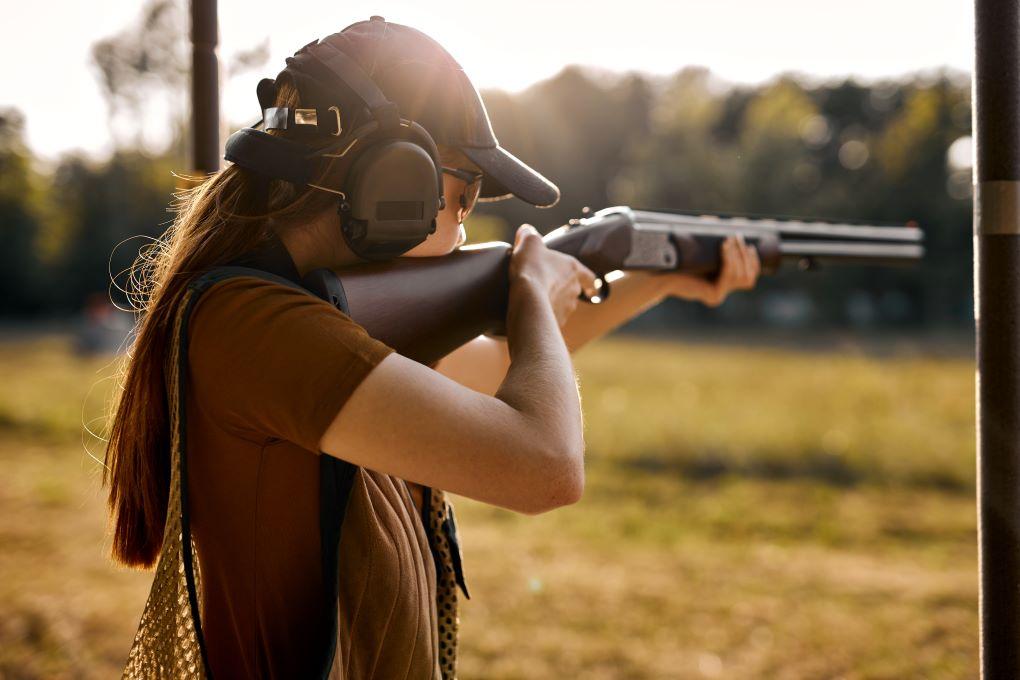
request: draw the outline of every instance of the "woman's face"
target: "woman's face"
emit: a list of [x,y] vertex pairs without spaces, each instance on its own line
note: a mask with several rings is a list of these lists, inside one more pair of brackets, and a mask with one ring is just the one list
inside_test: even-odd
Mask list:
[[[461,207],[461,198],[466,187],[465,180],[443,173],[443,185],[445,201],[445,208],[437,214],[436,231],[429,235],[424,242],[406,252],[403,256],[414,257],[428,257],[448,254],[466,241],[466,233],[463,224],[468,212]],[[451,147],[439,146],[441,161],[444,167],[478,172],[478,167],[457,150]]]

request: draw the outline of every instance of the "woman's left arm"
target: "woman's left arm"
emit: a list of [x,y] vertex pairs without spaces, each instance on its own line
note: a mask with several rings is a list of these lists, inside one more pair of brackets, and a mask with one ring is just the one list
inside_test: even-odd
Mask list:
[[[681,273],[626,272],[612,283],[612,293],[603,303],[578,305],[561,329],[568,348],[572,353],[589,342],[608,333],[668,297],[697,301],[712,307],[720,305],[732,291],[753,288],[760,273],[760,262],[756,249],[747,245],[741,236],[727,238],[722,245],[722,266],[719,276],[713,281]],[[493,395],[505,376],[510,361],[506,340],[480,336],[440,360],[435,369],[446,376],[476,391]]]

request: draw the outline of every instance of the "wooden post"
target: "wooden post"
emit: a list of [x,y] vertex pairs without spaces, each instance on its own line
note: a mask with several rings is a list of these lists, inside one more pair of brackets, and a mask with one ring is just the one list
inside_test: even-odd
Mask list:
[[974,170],[975,303],[977,342],[977,427],[980,576],[981,673],[984,679],[1020,678],[1020,470],[1020,262],[1020,40],[1020,0],[975,0],[975,68],[973,76],[973,121],[976,155]]
[[218,41],[217,0],[191,0],[192,82],[192,168],[199,173],[213,173],[220,169],[219,119],[219,92],[217,46]]

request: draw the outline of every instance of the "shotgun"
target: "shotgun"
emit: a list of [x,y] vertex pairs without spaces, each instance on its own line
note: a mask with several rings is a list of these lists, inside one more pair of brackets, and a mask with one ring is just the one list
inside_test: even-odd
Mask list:
[[[717,276],[721,265],[720,245],[727,236],[740,232],[759,254],[763,273],[773,273],[785,262],[796,262],[803,270],[830,263],[906,264],[924,257],[923,232],[912,226],[878,226],[633,210],[627,207],[611,207],[572,221],[543,236],[547,247],[574,256],[598,275],[599,294],[586,302],[599,304],[610,295],[610,274],[619,271],[677,271],[707,277]],[[345,299],[352,318],[372,336],[410,358],[429,365],[480,334],[503,335],[507,304],[510,243],[494,242],[461,247],[448,255],[423,258],[399,257],[389,261],[360,264],[331,272],[324,269],[311,272],[303,283],[312,290],[329,293],[335,303]]]

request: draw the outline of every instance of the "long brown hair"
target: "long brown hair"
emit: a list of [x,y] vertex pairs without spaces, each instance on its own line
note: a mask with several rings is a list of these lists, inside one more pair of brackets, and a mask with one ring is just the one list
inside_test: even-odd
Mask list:
[[[255,248],[270,235],[271,225],[295,224],[298,217],[316,215],[335,204],[336,195],[308,187],[301,189],[281,180],[269,180],[268,187],[251,171],[232,165],[206,178],[198,185],[175,194],[173,223],[158,240],[142,248],[130,271],[129,294],[137,316],[132,345],[122,366],[121,388],[114,405],[105,455],[104,483],[109,485],[108,505],[115,524],[112,549],[114,558],[130,566],[147,567],[155,563],[162,543],[168,503],[170,475],[170,433],[164,369],[176,308],[194,276],[209,268],[227,262]],[[301,106],[296,88],[284,74],[277,82],[276,106]],[[316,184],[334,186],[343,169],[338,162],[324,168]]]

